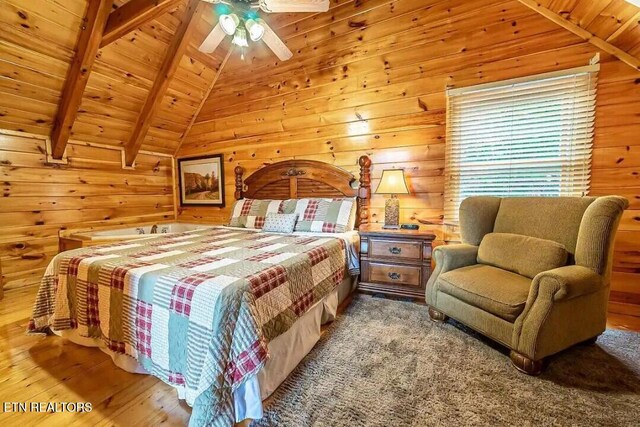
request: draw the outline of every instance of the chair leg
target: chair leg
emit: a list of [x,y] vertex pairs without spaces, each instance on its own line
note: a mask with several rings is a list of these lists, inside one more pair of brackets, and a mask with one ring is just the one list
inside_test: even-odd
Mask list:
[[510,358],[513,365],[517,370],[524,373],[529,375],[536,376],[540,374],[543,370],[543,364],[544,360],[533,360],[529,358],[522,354],[512,350],[510,353]]
[[431,307],[428,308],[428,313],[432,321],[437,322],[443,322],[447,320],[449,318],[445,314]]

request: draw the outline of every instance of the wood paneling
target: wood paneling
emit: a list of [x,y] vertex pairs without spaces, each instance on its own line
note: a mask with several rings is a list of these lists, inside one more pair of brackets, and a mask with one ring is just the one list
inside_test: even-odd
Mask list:
[[[602,32],[609,34],[607,29],[611,28],[611,20],[623,22],[622,11],[618,18],[615,14],[605,12],[606,8],[599,14],[597,22],[600,26],[588,30],[553,11],[543,6],[537,0],[518,0],[524,5],[539,13],[543,16],[592,44],[607,53],[611,54],[636,70],[640,70],[640,58],[628,53],[611,42],[627,29],[620,27],[605,40],[598,35]],[[631,14],[640,16],[637,12],[638,8],[626,4],[624,0],[617,0],[624,10],[630,11],[626,21],[629,27],[634,24],[634,18]],[[589,28],[592,27],[591,22],[585,27]],[[597,31],[603,29],[600,27],[604,27],[604,31]],[[601,4],[608,2],[601,1]],[[609,2],[611,4],[616,2]]]
[[103,47],[127,34],[147,22],[164,14],[172,7],[176,7],[181,0],[130,0],[122,6],[117,9],[109,16],[100,45]]
[[[88,0],[9,0],[0,2],[0,120],[0,128],[45,135],[50,135],[52,125],[87,7]],[[85,89],[71,133],[71,139],[121,147],[126,144],[157,74],[166,51],[185,11],[186,0],[162,2],[173,7],[163,9],[167,13],[136,27],[130,32],[99,50]],[[179,58],[179,65],[142,145],[143,150],[173,154],[196,111],[208,90],[226,53],[223,49],[211,55],[201,55],[193,46],[199,45],[211,28],[210,17],[199,21],[186,54]],[[115,0],[115,6],[123,6],[125,0]]]
[[174,218],[172,164],[172,158],[145,153],[138,156],[136,170],[121,170],[121,150],[93,146],[71,141],[67,147],[68,165],[46,165],[44,139],[35,135],[4,134],[0,130],[0,170],[2,197],[0,201],[0,255],[4,287],[8,289],[36,283],[40,280],[45,268],[58,249],[58,234],[60,230],[71,228],[88,228],[124,224],[163,221]]
[[89,3],[86,12],[78,41],[61,96],[60,104],[53,123],[51,137],[51,156],[55,159],[62,159],[82,98],[102,37],[103,31],[111,10],[113,0],[99,0]]
[[625,52],[640,59],[640,45],[638,37],[640,37],[640,7],[633,5],[628,0],[576,0],[570,1],[548,0],[537,0],[536,4],[549,9],[568,21],[584,29],[600,39],[604,40]]
[[137,118],[129,140],[125,148],[125,161],[127,166],[132,166],[145,139],[152,122],[155,118],[164,97],[185,52],[190,40],[193,36],[202,12],[209,7],[199,0],[189,0],[180,24],[176,30],[166,51],[158,72],[140,113]]
[[[586,65],[596,53],[601,53],[592,180],[592,194],[620,194],[629,198],[632,204],[621,224],[615,252],[614,291],[640,295],[640,139],[640,73],[515,0],[427,0],[377,0],[365,1],[335,1],[327,14],[289,16],[271,24],[294,53],[293,59],[282,64],[260,45],[252,45],[245,62],[232,55],[177,155],[181,157],[223,152],[226,163],[227,208],[180,208],[180,219],[225,222],[232,204],[234,166],[242,165],[248,174],[267,163],[295,158],[305,158],[330,162],[358,175],[357,158],[367,153],[373,161],[372,181],[374,190],[383,168],[404,167],[412,194],[401,198],[401,222],[441,221],[443,206],[446,104],[445,87],[461,87]],[[585,17],[583,24],[607,40],[620,26],[607,27],[600,10],[581,7],[571,9],[575,16]],[[384,197],[374,195],[370,206],[374,223],[383,221]],[[439,239],[456,239],[456,230],[434,228]],[[621,43],[636,26],[631,25],[611,42]],[[545,7],[553,8],[560,4],[607,3],[603,2],[546,2]]]

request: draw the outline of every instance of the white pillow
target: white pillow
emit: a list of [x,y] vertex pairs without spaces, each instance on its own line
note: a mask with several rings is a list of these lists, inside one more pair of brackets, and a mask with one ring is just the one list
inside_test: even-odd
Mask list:
[[262,229],[264,232],[268,232],[285,233],[289,234],[293,232],[295,227],[298,216],[299,215],[295,213],[289,214],[267,213]]

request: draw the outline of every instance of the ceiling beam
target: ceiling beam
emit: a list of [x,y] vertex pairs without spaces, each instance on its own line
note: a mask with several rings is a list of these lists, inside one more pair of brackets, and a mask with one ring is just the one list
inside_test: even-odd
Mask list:
[[562,17],[549,9],[541,5],[538,1],[532,0],[518,0],[519,2],[542,15],[548,19],[592,44],[603,51],[616,57],[636,70],[640,70],[640,59],[633,56],[622,50],[610,43],[596,36],[592,33]]
[[210,84],[204,96],[197,109],[192,117],[190,122],[188,126],[182,135],[179,143],[174,153],[174,157],[176,156],[179,150],[195,122],[205,103],[209,97],[221,74],[229,58],[233,51],[233,46],[231,46],[222,62],[220,64],[214,78]]
[[101,48],[106,46],[142,25],[158,17],[179,5],[182,0],[130,0],[110,14],[100,46]]
[[[203,64],[209,68],[215,70],[219,69],[220,64],[218,61],[220,60],[215,55],[202,52],[198,50],[199,49],[192,44],[194,43],[190,43],[186,50],[186,54],[191,58]],[[223,46],[223,42],[218,48],[220,50]],[[227,47],[230,49],[231,45]]]
[[55,159],[62,159],[78,111],[87,82],[99,48],[105,26],[111,10],[113,0],[97,0],[89,1],[82,25],[73,60],[69,68],[57,113],[53,123],[51,135],[51,156]]
[[189,0],[181,23],[177,29],[167,49],[159,71],[136,122],[129,140],[125,147],[125,162],[127,166],[132,166],[145,138],[153,120],[167,91],[170,82],[178,67],[188,45],[190,39],[197,26],[197,22],[207,4],[208,3],[198,0]]

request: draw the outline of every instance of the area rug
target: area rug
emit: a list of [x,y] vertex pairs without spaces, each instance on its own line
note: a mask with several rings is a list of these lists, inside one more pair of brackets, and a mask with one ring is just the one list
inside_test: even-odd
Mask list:
[[425,306],[404,302],[357,295],[347,310],[329,327],[316,347],[265,404],[265,417],[251,425],[255,427],[288,426],[376,426],[395,427],[400,426],[519,425],[640,426],[640,334],[607,329],[595,345],[575,347],[552,358],[546,371],[537,378],[518,373],[511,365],[506,350],[455,322],[439,324],[430,321]]

